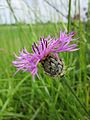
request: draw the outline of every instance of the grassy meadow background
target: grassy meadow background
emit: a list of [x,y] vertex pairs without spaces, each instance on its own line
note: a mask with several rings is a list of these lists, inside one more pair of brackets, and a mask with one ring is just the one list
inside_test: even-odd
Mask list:
[[[66,24],[62,22],[60,23],[53,23],[39,24],[41,23],[33,24],[29,24],[27,25],[18,23],[14,25],[0,25],[0,120],[90,120],[90,21],[85,22],[87,23],[83,23],[79,20],[77,20],[72,23],[70,23]],[[53,78],[45,74],[41,66],[39,64],[39,69],[40,81],[36,76],[35,81],[33,81],[30,73],[27,73],[19,72],[14,76],[16,69],[12,64],[12,61],[15,60],[14,55],[14,51],[18,56],[18,50],[20,50],[24,47],[26,47],[29,52],[32,52],[31,46],[33,42],[35,42],[39,40],[41,36],[45,36],[46,38],[49,34],[50,36],[58,38],[60,29],[62,29],[62,31],[67,30],[67,27],[69,27],[68,30],[77,32],[76,38],[77,36],[80,40],[75,41],[80,49],[81,50],[70,53],[61,53],[59,54],[60,56],[64,61],[66,68],[66,70],[65,77],[60,78],[60,77]],[[64,81],[66,81],[73,90],[78,97],[81,102],[85,107],[84,109],[75,97],[67,86]],[[85,109],[87,110],[88,114],[86,113]]]
[[[66,85],[62,82],[65,78],[52,78],[49,76],[45,75],[41,67],[39,65],[40,69],[39,70],[40,80],[36,79],[35,81],[32,81],[31,75],[28,73],[24,73],[20,72],[13,76],[16,70],[12,65],[12,61],[15,59],[13,54],[15,51],[18,55],[18,50],[24,48],[22,47],[26,47],[30,52],[32,43],[36,41],[43,35],[46,37],[50,34],[53,38],[53,36],[57,36],[58,38],[60,29],[61,27],[63,31],[67,28],[65,24],[54,24],[48,23],[50,24],[23,25],[19,25],[21,24],[9,26],[0,26],[0,49],[1,47],[0,54],[0,118],[3,120],[35,120],[33,119],[40,120],[44,120],[48,119],[53,120],[60,120],[58,119],[65,120],[84,120],[88,119],[89,120],[87,115],[83,109],[70,91]],[[60,56],[64,61],[68,70],[66,74],[65,74],[67,81],[71,87],[75,92],[75,93],[83,104],[84,104],[88,112],[90,112],[90,72],[89,74],[90,70],[89,71],[90,66],[89,59],[90,59],[89,54],[90,45],[89,40],[90,35],[89,30],[90,26],[90,22],[89,22],[84,25],[80,24],[81,28],[77,28],[79,23],[76,24],[77,27],[73,26],[72,25],[72,29],[77,32],[77,37],[79,37],[78,43],[80,48],[80,50],[75,52],[69,53],[68,54],[68,60],[67,57],[67,53],[60,53]]]

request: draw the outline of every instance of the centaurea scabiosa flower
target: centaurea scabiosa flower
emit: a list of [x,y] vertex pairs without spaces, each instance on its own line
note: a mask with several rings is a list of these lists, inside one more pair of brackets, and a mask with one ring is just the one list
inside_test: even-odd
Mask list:
[[38,44],[34,43],[32,46],[33,53],[29,53],[25,48],[21,51],[19,51],[20,56],[18,56],[15,54],[16,59],[17,60],[13,61],[13,64],[16,68],[17,66],[17,71],[22,70],[25,72],[30,72],[34,78],[35,75],[39,76],[38,75],[38,65],[40,62],[45,72],[51,76],[52,76],[62,75],[63,67],[63,63],[61,58],[59,58],[58,53],[61,52],[70,52],[78,50],[77,45],[78,44],[73,44],[72,41],[77,40],[73,38],[76,33],[74,32],[70,32],[72,33],[67,34],[64,32],[60,32],[60,37],[56,39],[49,36],[46,38],[42,37],[38,42]]

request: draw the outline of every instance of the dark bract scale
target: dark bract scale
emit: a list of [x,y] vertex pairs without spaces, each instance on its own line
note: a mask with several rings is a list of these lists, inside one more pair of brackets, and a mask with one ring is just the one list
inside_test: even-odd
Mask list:
[[63,69],[64,67],[62,66],[64,66],[62,60],[57,58],[58,57],[55,57],[51,55],[48,56],[43,60],[41,62],[43,68],[45,72],[51,76],[56,76],[61,75],[62,77]]

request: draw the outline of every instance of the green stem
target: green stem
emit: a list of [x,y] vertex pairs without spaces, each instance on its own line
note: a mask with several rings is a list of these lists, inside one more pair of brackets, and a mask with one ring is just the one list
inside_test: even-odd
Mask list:
[[[71,0],[69,0],[69,3],[68,8],[69,6],[68,11],[68,22],[67,27],[67,31],[69,34],[71,27]],[[69,55],[70,54],[66,53],[66,62],[68,66],[69,59]]]
[[65,85],[67,85],[68,88],[76,99],[81,106],[88,116],[90,119],[90,115],[83,104],[82,104],[80,100],[76,95],[75,93],[69,85],[66,79],[66,78],[62,81],[64,81]]
[[71,20],[71,0],[69,0],[69,4],[68,15],[68,27],[67,25],[68,34],[70,32]]

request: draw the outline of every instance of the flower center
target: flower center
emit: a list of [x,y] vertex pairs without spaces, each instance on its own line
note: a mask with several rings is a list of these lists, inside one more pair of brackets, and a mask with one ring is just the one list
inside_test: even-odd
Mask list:
[[45,72],[51,76],[54,76],[61,75],[62,77],[63,67],[64,66],[62,60],[58,58],[53,55],[50,55],[48,56],[43,60],[41,62],[43,68]]

